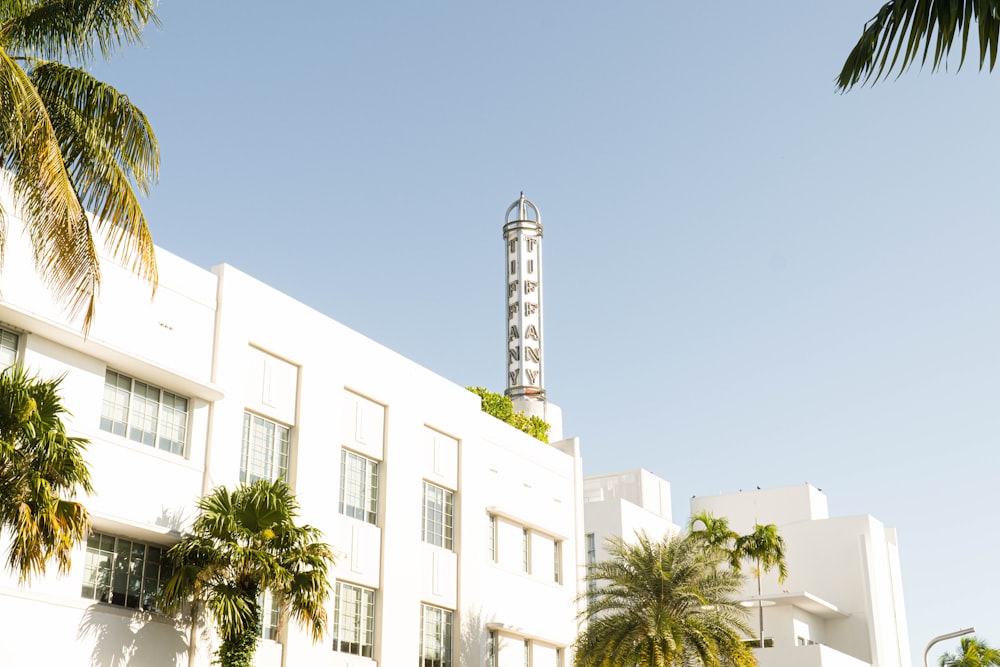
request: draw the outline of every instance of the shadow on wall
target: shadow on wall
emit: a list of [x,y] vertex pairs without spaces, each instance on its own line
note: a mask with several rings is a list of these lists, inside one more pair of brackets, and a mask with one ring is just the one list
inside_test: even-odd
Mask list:
[[[464,616],[466,620],[461,627],[461,653],[459,657],[459,667],[478,667],[492,664],[488,661],[489,649],[489,633],[488,624],[496,622],[495,616],[486,617],[482,612],[481,608],[474,610],[470,609]],[[516,644],[520,645],[519,641],[499,633],[496,649],[498,656],[502,651],[504,646]]]
[[187,651],[186,632],[167,623],[149,620],[149,613],[136,612],[131,615],[102,611],[100,604],[86,608],[77,633],[77,639],[92,641],[94,645],[90,661],[91,667],[126,667],[130,665],[140,665],[144,667],[175,667],[179,658],[185,656]]
[[464,616],[465,620],[461,627],[461,635],[459,663],[459,667],[477,667],[488,664],[487,658],[489,647],[489,632],[487,626],[494,618],[486,618],[483,614],[481,608],[477,610],[470,609]]
[[172,509],[165,507],[161,507],[161,515],[155,519],[154,524],[166,528],[173,533],[180,534],[187,521],[187,513],[182,509]]

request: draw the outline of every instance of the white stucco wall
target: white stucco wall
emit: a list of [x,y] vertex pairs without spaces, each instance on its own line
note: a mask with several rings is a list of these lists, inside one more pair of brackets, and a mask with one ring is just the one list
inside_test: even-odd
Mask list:
[[[86,340],[16,261],[3,274],[0,325],[21,335],[22,360],[46,374],[65,374],[64,395],[73,414],[70,429],[92,441],[88,453],[97,493],[87,501],[98,531],[168,547],[194,514],[193,503],[206,489],[239,482],[244,411],[291,427],[289,477],[301,506],[302,520],[320,528],[339,553],[333,578],[376,590],[375,651],[372,659],[333,652],[328,638],[317,645],[298,627],[283,628],[277,642],[263,641],[256,656],[260,667],[358,666],[412,664],[419,652],[421,603],[454,610],[454,665],[482,662],[489,628],[499,629],[502,662],[521,665],[526,640],[536,667],[556,667],[557,654],[566,665],[576,630],[582,496],[578,442],[544,444],[482,413],[477,396],[225,264],[207,272],[163,253],[160,289],[152,304],[135,305],[143,286],[114,267],[108,270],[97,324]],[[0,653],[4,666],[37,665],[37,646],[51,646],[45,657],[61,664],[186,665],[187,632],[163,617],[80,598],[85,549],[81,546],[66,577],[47,576],[21,588],[7,571],[0,573],[0,616],[14,620],[7,627],[19,639]],[[189,398],[189,431],[183,456],[166,453],[99,429],[106,370],[110,368]],[[378,462],[380,491],[377,524],[346,517],[338,511],[342,447]],[[424,481],[455,493],[453,549],[433,546],[420,539]],[[497,545],[503,560],[488,562],[486,531],[491,511],[505,527]],[[530,531],[531,572],[521,572],[520,547],[523,530]],[[217,640],[202,637],[195,664],[207,667]],[[556,582],[554,558],[557,543],[562,561]]]

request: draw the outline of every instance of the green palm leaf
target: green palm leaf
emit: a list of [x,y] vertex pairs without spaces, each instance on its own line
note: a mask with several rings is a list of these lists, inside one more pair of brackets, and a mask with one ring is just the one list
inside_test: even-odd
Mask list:
[[[136,193],[147,194],[158,176],[159,149],[147,118],[123,95],[81,69],[56,60],[86,65],[99,53],[107,59],[123,46],[139,42],[144,25],[157,22],[153,0],[0,0],[0,165],[7,170],[15,205],[32,247],[36,269],[53,294],[66,308],[71,318],[81,317],[86,332],[93,322],[101,274],[87,207],[96,213],[95,227],[115,258],[155,286],[157,278],[153,245]],[[11,212],[0,211],[0,263],[6,234],[5,223]]]
[[298,505],[289,487],[281,480],[270,482],[263,480],[231,490],[221,487],[202,498],[198,503],[199,515],[192,525],[191,533],[168,552],[177,569],[163,588],[161,603],[166,610],[176,612],[186,604],[204,601],[224,642],[218,654],[224,662],[246,654],[240,647],[253,646],[258,628],[258,594],[270,590],[283,614],[307,627],[318,642],[326,628],[325,604],[330,590],[329,569],[333,562],[332,548],[323,541],[321,532],[314,527],[296,524]]
[[972,25],[976,23],[979,46],[979,68],[988,65],[990,72],[995,67],[1000,41],[1000,5],[994,0],[891,0],[883,5],[872,19],[865,24],[861,37],[848,56],[837,80],[838,89],[845,91],[860,83],[877,82],[897,68],[900,74],[918,61],[922,67],[929,62],[933,72],[946,63],[956,40],[960,41],[961,53],[956,69],[960,69],[966,58]]
[[48,559],[56,560],[60,573],[69,572],[70,558],[76,543],[86,538],[90,527],[89,516],[84,506],[72,498],[79,492],[92,493],[89,470],[82,454],[88,441],[67,435],[62,419],[66,412],[58,393],[60,380],[44,380],[31,376],[21,366],[13,366],[0,373],[0,528],[9,529],[12,538],[7,557],[7,566],[18,573],[21,583],[29,582],[34,575],[45,573]]
[[726,567],[722,550],[708,547],[698,538],[669,538],[657,542],[644,535],[638,535],[635,545],[612,539],[609,549],[611,558],[594,566],[587,577],[600,585],[583,615],[588,624],[577,640],[575,666],[580,667],[663,667],[685,665],[710,665],[748,667],[756,664],[752,652],[743,644],[742,635],[750,632],[746,619],[747,612],[734,598],[742,588],[742,576]]

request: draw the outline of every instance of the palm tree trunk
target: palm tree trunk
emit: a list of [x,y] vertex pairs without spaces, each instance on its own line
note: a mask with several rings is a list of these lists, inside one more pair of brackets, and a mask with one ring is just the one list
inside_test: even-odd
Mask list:
[[761,567],[760,562],[758,559],[757,570],[758,596],[759,617],[760,639],[760,648],[764,649],[764,628],[763,607],[761,573]]
[[195,667],[197,646],[198,601],[197,598],[192,602],[191,618],[191,622],[189,634],[188,659],[188,667]]

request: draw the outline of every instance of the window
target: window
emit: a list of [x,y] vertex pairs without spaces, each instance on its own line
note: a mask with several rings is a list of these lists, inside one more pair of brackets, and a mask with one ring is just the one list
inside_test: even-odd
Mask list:
[[188,399],[108,369],[106,375],[100,425],[101,429],[146,445],[179,455],[183,455],[186,436],[188,413]]
[[526,639],[524,641],[524,667],[531,667],[531,645],[530,640]]
[[453,512],[454,496],[453,492],[424,481],[422,540],[428,543],[448,549],[453,549]]
[[556,583],[561,583],[562,555],[562,543],[558,540],[553,540],[553,564],[554,568],[553,575],[554,576],[553,581]]
[[531,570],[531,565],[530,560],[531,556],[530,551],[530,532],[526,527],[522,531],[522,571],[529,574]]
[[14,364],[17,360],[17,356],[19,344],[19,338],[17,334],[4,329],[0,329],[0,369],[6,368]]
[[491,562],[497,562],[497,524],[495,515],[490,514],[488,517],[488,557]]
[[270,591],[265,591],[258,596],[260,628],[260,636],[262,639],[275,641],[277,638],[280,620],[280,609],[274,603],[274,598]]
[[166,549],[100,533],[92,533],[88,539],[81,596],[86,598],[124,607],[152,611],[156,610],[155,602],[161,587],[170,576],[172,571],[166,560]]
[[349,451],[341,450],[340,500],[339,505],[339,512],[350,517],[375,524],[377,519],[378,463]]
[[272,481],[287,474],[289,451],[289,428],[250,413],[245,413],[242,446],[240,482],[249,483],[262,479]]
[[420,667],[452,667],[452,611],[424,604],[421,609]]
[[488,632],[488,643],[487,647],[488,651],[487,660],[487,667],[497,667],[498,665],[497,661],[498,655],[498,636],[496,631],[492,630]]
[[374,644],[374,590],[337,581],[336,585],[334,619],[333,617],[333,650],[340,652],[371,658]]
[[[588,576],[596,565],[596,541],[594,533],[586,533],[585,537],[586,559],[586,563]],[[588,578],[587,585],[587,591],[588,603],[593,603],[597,593],[597,581]]]

